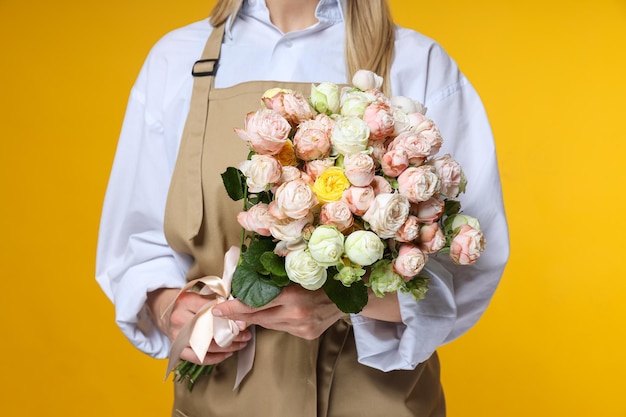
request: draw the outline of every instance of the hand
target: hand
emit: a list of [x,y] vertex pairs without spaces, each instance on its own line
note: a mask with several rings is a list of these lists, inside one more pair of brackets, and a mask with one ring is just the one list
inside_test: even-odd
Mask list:
[[[160,289],[148,294],[147,305],[154,321],[159,329],[172,341],[174,340],[184,325],[206,304],[207,300],[198,294],[187,292],[180,295],[171,310],[163,316],[163,313],[178,293],[180,289]],[[187,346],[180,355],[181,359],[204,365],[217,364],[231,356],[235,352],[244,348],[251,338],[251,334],[246,328],[246,324],[238,321],[240,332],[235,338],[230,346],[222,348],[212,341],[204,359],[201,363],[191,348]]]
[[291,285],[284,288],[279,296],[263,307],[257,308],[250,307],[237,300],[231,300],[220,304],[214,308],[213,312],[216,316],[221,313],[223,317],[242,321],[249,324],[255,324],[268,329],[283,331],[304,339],[312,340],[318,337],[335,322],[346,314],[340,311],[322,290],[313,291],[307,290],[298,285]]

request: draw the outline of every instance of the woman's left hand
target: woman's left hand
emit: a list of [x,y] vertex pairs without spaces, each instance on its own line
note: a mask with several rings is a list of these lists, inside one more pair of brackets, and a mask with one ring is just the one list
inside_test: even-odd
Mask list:
[[291,285],[284,288],[279,296],[263,307],[255,308],[246,305],[238,300],[231,300],[218,304],[213,310],[213,315],[231,319],[243,321],[249,324],[255,324],[268,329],[283,331],[304,339],[311,340],[316,339],[335,322],[346,314],[340,311],[322,290],[313,291],[307,290],[298,285]]

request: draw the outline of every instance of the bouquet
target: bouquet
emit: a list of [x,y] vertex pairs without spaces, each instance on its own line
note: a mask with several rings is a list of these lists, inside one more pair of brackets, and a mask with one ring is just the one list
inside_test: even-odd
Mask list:
[[[449,154],[437,156],[444,139],[433,121],[425,117],[426,109],[422,104],[407,97],[388,97],[381,92],[382,78],[370,71],[360,70],[354,76],[350,88],[328,82],[313,84],[308,98],[298,91],[277,88],[264,92],[259,109],[247,114],[243,128],[234,128],[237,135],[249,144],[249,157],[237,167],[229,167],[221,176],[230,198],[243,201],[243,209],[236,217],[242,228],[241,256],[232,276],[232,295],[251,307],[263,306],[280,294],[282,288],[295,283],[309,290],[322,289],[344,313],[359,313],[368,302],[368,288],[378,297],[399,291],[409,294],[416,300],[424,299],[428,288],[428,278],[421,274],[430,254],[447,253],[457,265],[473,264],[485,249],[485,240],[477,219],[461,213],[461,205],[456,198],[465,191],[467,182],[461,166]],[[182,363],[178,368],[179,380],[189,375]]]

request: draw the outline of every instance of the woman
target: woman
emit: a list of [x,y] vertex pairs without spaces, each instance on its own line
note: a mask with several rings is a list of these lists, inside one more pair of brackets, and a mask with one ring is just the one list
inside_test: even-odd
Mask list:
[[[461,199],[465,210],[479,218],[490,247],[473,267],[458,268],[443,259],[430,259],[426,269],[431,278],[427,298],[417,303],[409,296],[372,297],[362,313],[346,318],[322,292],[311,292],[292,285],[263,309],[252,309],[235,300],[220,304],[213,312],[256,329],[254,366],[234,391],[238,354],[252,340],[251,330],[243,330],[228,349],[211,345],[203,364],[219,364],[209,376],[199,379],[191,392],[177,384],[173,416],[352,416],[356,415],[445,416],[436,349],[468,330],[484,311],[500,278],[508,255],[508,239],[492,135],[479,97],[451,59],[435,42],[413,31],[393,26],[385,0],[227,0],[216,3],[210,22],[202,21],[169,33],[152,49],[132,91],[104,206],[98,251],[97,280],[116,306],[117,321],[125,335],[141,350],[156,357],[165,357],[172,339],[205,301],[191,292],[180,297],[171,312],[163,314],[187,279],[222,273],[224,251],[239,243],[240,231],[234,215],[240,207],[226,199],[219,175],[227,166],[236,166],[248,152],[244,142],[233,136],[232,129],[243,124],[243,115],[258,108],[259,98],[266,89],[279,86],[309,91],[311,82],[348,83],[356,69],[366,68],[384,76],[386,93],[407,96],[423,102],[445,138],[442,153],[449,152],[461,163],[468,178],[470,192]],[[185,122],[189,110],[189,121],[208,115],[199,135],[193,133],[195,122]],[[180,357],[198,362],[189,347]],[[204,91],[199,87],[198,76],[208,76]],[[213,60],[193,65],[200,57]]]

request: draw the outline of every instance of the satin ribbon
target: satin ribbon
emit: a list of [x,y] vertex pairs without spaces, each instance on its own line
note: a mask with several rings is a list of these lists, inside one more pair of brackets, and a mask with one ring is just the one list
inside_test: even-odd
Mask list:
[[[238,262],[240,252],[239,248],[232,246],[224,256],[224,271],[222,277],[214,276],[206,276],[189,282],[182,288],[173,301],[165,310],[164,315],[172,309],[179,296],[200,283],[204,284],[198,293],[206,298],[207,302],[179,332],[170,349],[166,378],[177,365],[180,359],[180,355],[188,344],[201,362],[204,358],[212,341],[221,347],[228,347],[239,333],[239,329],[235,321],[228,319],[213,316],[212,311],[216,305],[232,298],[230,294],[232,278]],[[234,389],[236,389],[247,374],[251,370],[254,359],[254,332],[252,328],[253,336],[246,347],[238,352],[238,363],[236,379]]]

